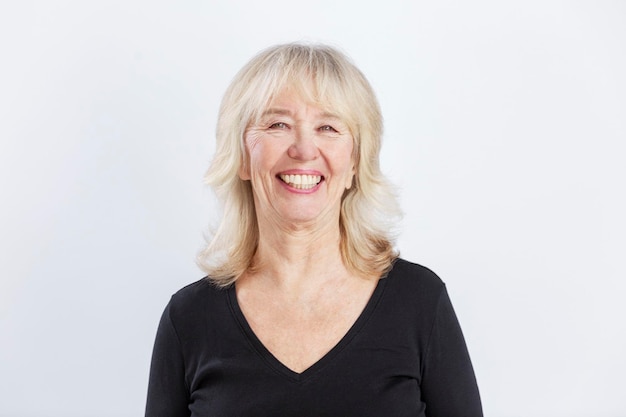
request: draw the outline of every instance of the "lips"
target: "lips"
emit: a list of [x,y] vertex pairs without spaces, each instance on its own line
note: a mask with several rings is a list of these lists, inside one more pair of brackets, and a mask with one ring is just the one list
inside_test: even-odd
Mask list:
[[283,182],[287,184],[291,187],[302,190],[306,190],[311,189],[318,185],[322,181],[323,177],[319,175],[297,174],[279,174],[278,176]]

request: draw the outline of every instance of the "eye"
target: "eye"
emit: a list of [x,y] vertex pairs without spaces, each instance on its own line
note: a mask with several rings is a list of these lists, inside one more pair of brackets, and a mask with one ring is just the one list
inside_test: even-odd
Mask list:
[[271,124],[269,127],[269,129],[285,129],[287,128],[287,124],[283,122],[278,122]]
[[327,132],[331,132],[338,133],[338,131],[333,127],[329,125],[324,125],[320,127],[319,130]]

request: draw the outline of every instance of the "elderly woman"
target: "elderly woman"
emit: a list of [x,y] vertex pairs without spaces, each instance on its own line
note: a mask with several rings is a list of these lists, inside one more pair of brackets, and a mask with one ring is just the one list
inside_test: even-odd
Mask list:
[[209,276],[176,292],[164,312],[157,333],[151,368],[146,417],[209,416],[386,416],[470,417],[482,415],[478,389],[464,340],[443,282],[428,269],[398,258],[389,231],[398,214],[396,201],[378,166],[382,121],[377,99],[363,74],[343,55],[331,47],[290,44],[273,47],[256,56],[239,72],[226,92],[219,115],[216,153],[206,177],[224,204],[224,215],[207,248],[200,254],[200,263]]

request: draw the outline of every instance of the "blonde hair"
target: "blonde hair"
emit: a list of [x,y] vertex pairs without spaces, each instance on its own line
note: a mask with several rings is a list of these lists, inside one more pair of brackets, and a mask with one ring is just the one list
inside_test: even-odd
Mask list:
[[214,230],[207,246],[198,256],[198,264],[217,286],[228,286],[250,267],[258,244],[259,234],[250,181],[239,179],[238,172],[247,163],[244,139],[244,133],[249,124],[257,120],[279,92],[287,86],[295,88],[309,100],[325,110],[330,110],[348,125],[354,140],[353,155],[355,167],[354,185],[345,192],[342,201],[339,224],[341,237],[340,250],[345,264],[349,270],[360,275],[380,277],[386,273],[397,256],[391,231],[400,215],[395,194],[380,170],[379,163],[382,129],[382,117],[376,97],[367,79],[345,55],[330,46],[293,43],[274,46],[258,54],[241,69],[230,84],[222,100],[217,123],[215,155],[205,176],[205,182],[212,187],[224,207],[220,225]]

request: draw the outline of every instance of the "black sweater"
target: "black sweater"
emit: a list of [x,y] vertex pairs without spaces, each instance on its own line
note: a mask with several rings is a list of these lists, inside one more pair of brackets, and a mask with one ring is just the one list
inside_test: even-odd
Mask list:
[[219,291],[206,278],[186,287],[174,295],[164,312],[157,333],[151,366],[146,417],[288,416],[431,417],[482,417],[481,404],[474,374],[463,336],[444,285],[434,273],[421,266],[399,259],[385,278],[381,279],[363,312],[341,341],[315,364],[301,373],[294,372],[280,363],[262,344],[249,327],[237,303],[234,286]]

